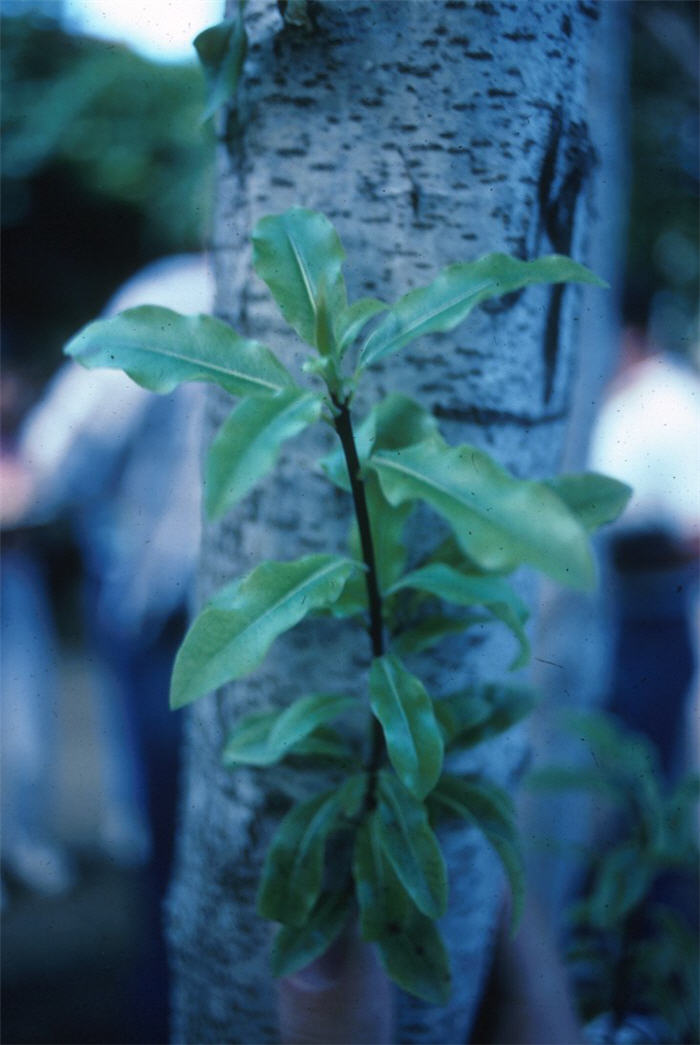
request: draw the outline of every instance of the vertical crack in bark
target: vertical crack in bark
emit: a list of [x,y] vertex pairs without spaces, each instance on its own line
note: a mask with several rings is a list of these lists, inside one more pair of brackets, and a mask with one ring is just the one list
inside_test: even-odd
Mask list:
[[[569,255],[572,247],[578,199],[595,163],[595,153],[590,141],[587,124],[583,121],[565,123],[560,105],[552,113],[549,136],[541,166],[537,189],[539,213],[538,245],[545,234],[555,253]],[[547,312],[543,350],[544,358],[544,380],[543,397],[545,405],[550,402],[554,389],[559,349],[561,317],[566,284],[558,284],[552,287]]]

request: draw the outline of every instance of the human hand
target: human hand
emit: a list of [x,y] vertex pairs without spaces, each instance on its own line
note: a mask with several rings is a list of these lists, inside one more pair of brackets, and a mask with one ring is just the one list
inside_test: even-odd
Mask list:
[[375,948],[360,939],[354,927],[341,936],[323,956],[295,974],[280,981],[278,992],[278,1005],[282,1043],[289,1045],[389,1045],[394,1039],[394,1003],[392,987],[378,960]]

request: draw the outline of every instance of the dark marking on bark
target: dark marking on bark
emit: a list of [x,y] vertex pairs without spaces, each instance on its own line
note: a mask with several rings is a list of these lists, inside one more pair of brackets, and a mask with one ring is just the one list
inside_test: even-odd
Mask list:
[[[548,140],[538,178],[537,193],[539,216],[537,239],[538,248],[544,233],[556,253],[569,254],[572,246],[577,204],[583,187],[595,162],[595,154],[591,144],[587,126],[584,121],[564,123],[561,106],[552,111]],[[544,403],[550,402],[554,388],[559,348],[561,315],[566,284],[558,284],[551,289],[545,329],[544,354]]]
[[427,66],[421,66],[399,62],[396,67],[398,72],[403,75],[426,79],[430,78],[440,67],[435,64]]
[[284,23],[282,32],[289,31],[296,33],[303,32],[307,34],[318,31],[318,19],[322,5],[320,0],[306,0],[306,24],[302,24],[298,22],[289,22],[286,17],[286,13],[288,5],[288,0],[277,0],[277,5]]
[[584,0],[580,0],[577,6],[579,11],[585,16],[594,21],[598,21],[600,17],[600,12],[595,4],[586,2]]
[[514,42],[531,42],[537,40],[536,34],[518,30],[514,32],[502,34],[504,38]]
[[480,50],[478,51],[466,51],[464,56],[473,61],[493,61],[493,55],[490,51]]
[[562,19],[561,25],[561,29],[563,33],[567,38],[571,38],[572,28],[571,17],[567,14],[565,14]]
[[550,414],[534,415],[517,414],[492,408],[469,405],[457,407],[446,407],[436,404],[433,409],[435,416],[440,419],[485,427],[494,425],[507,426],[528,429],[535,427],[557,423],[566,419],[568,410],[561,410]]
[[498,12],[494,4],[485,0],[479,0],[481,1],[474,4],[475,8],[485,15],[492,16],[496,16]]

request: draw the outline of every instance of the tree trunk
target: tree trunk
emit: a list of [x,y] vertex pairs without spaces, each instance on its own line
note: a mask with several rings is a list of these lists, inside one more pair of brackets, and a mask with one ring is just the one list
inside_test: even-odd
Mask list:
[[[310,4],[314,30],[285,27],[275,3],[257,0],[245,10],[250,43],[237,105],[221,145],[214,245],[218,274],[218,313],[239,330],[273,346],[294,371],[305,355],[251,268],[250,232],[257,218],[297,203],[324,211],[336,226],[348,252],[346,274],[350,298],[368,294],[392,301],[449,263],[501,250],[526,259],[554,251],[585,261],[591,225],[589,187],[599,171],[586,120],[589,58],[600,36],[599,7],[590,3],[341,2]],[[197,703],[189,714],[178,862],[168,907],[174,974],[174,1039],[179,1042],[260,1042],[277,1040],[274,988],[268,969],[269,926],[255,915],[254,896],[265,847],[292,794],[307,793],[310,781],[277,771],[229,773],[218,764],[226,730],[243,714],[322,689],[361,694],[370,657],[366,635],[326,620],[305,623],[276,642],[263,666],[251,677]],[[582,292],[576,287],[537,288],[488,304],[451,336],[426,338],[376,368],[356,402],[355,414],[391,389],[408,392],[436,414],[449,441],[480,445],[519,475],[546,474],[557,470],[569,408]],[[343,549],[350,505],[311,464],[332,433],[313,430],[289,445],[274,475],[251,494],[235,513],[204,532],[199,599],[261,560]],[[455,987],[451,1003],[439,1011],[402,994],[400,1001],[400,1041],[466,1041],[486,972],[503,887],[492,856],[474,832],[465,828],[442,836],[450,874],[450,906],[442,926],[451,957]],[[412,665],[435,695],[482,676],[501,677],[512,651],[495,628],[493,635],[444,642],[430,658]],[[502,782],[513,778],[524,755],[523,736],[510,734],[471,761]],[[210,393],[206,443],[232,404],[223,394]],[[435,524],[427,521],[412,533],[417,547]]]

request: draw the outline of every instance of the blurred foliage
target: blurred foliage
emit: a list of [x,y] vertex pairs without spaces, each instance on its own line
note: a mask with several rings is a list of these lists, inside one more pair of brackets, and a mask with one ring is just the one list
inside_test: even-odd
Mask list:
[[583,1019],[587,1022],[607,1015],[612,1041],[629,1016],[643,1014],[658,1031],[653,1040],[680,1043],[699,1042],[698,952],[697,919],[699,853],[697,835],[700,778],[691,774],[670,788],[662,781],[655,750],[647,739],[626,729],[605,712],[572,715],[567,722],[573,734],[581,738],[590,753],[590,763],[583,767],[553,766],[533,771],[528,778],[529,787],[556,792],[573,788],[595,793],[597,803],[604,802],[609,816],[602,836],[587,850],[583,870],[584,887],[568,915],[568,961]]
[[[651,305],[655,331],[664,346],[687,354],[694,351],[697,334],[698,285],[700,269],[698,191],[700,187],[698,129],[698,33],[700,6],[693,0],[636,0],[631,9],[630,150],[630,206],[627,249],[627,279],[634,290],[639,312]],[[627,317],[643,323],[647,316],[640,314]]]
[[208,226],[214,134],[200,123],[204,94],[201,72],[193,61],[191,65],[163,65],[146,60],[120,45],[65,33],[56,21],[27,14],[3,18],[2,112],[3,158],[2,187],[2,223],[6,257],[3,320],[7,355],[28,376],[39,380],[59,362],[61,343],[74,329],[99,312],[118,285],[149,261],[166,254],[200,249]]

